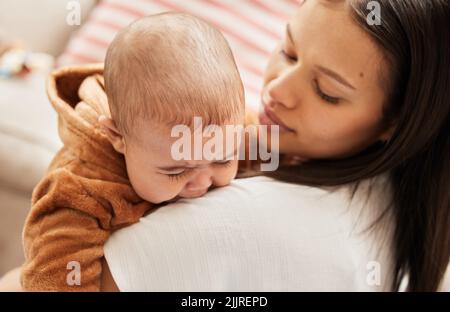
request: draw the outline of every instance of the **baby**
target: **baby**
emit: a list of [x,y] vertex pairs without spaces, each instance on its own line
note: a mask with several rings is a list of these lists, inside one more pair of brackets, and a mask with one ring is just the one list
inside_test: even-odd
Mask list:
[[171,148],[176,138],[171,138],[171,129],[178,124],[186,124],[193,127],[193,116],[200,116],[206,124],[221,125],[223,130],[225,125],[243,124],[244,114],[243,87],[231,51],[222,35],[206,23],[184,14],[167,13],[139,20],[117,36],[109,48],[106,58],[104,75],[106,91],[111,112],[111,119],[101,115],[100,120],[111,143],[117,152],[125,155],[129,179],[134,189],[140,197],[153,203],[159,203],[178,197],[192,198],[203,195],[211,185],[220,186],[227,185],[236,175],[238,160],[214,162],[205,160],[175,161],[171,155]]
[[101,263],[104,244],[112,231],[136,222],[158,204],[178,199],[202,196],[208,189],[227,185],[236,176],[238,161],[236,155],[224,155],[224,148],[215,148],[216,157],[207,159],[190,158],[181,160],[173,158],[173,145],[178,138],[172,136],[173,127],[181,124],[193,132],[201,130],[193,123],[194,117],[201,117],[204,125],[216,125],[223,130],[226,125],[242,125],[244,121],[244,102],[243,87],[232,54],[224,37],[207,23],[186,14],[164,13],[140,19],[119,33],[109,47],[104,66],[90,65],[57,70],[50,77],[47,88],[49,98],[59,116],[59,133],[64,145],[52,162],[46,175],[33,191],[32,207],[25,224],[23,236],[26,261],[22,268],[21,282],[24,290],[97,291],[100,287]]

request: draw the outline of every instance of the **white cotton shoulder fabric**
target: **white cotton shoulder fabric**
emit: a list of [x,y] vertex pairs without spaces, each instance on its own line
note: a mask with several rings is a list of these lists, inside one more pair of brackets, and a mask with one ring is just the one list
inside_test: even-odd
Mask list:
[[201,198],[180,201],[161,208],[142,218],[139,223],[115,232],[105,246],[105,256],[120,291],[389,291],[392,275],[392,218],[388,215],[374,228],[369,228],[386,208],[391,196],[389,180],[385,174],[372,179],[364,180],[351,199],[352,184],[333,188],[316,188],[280,182],[266,177],[258,177],[236,180],[229,186],[211,191]]

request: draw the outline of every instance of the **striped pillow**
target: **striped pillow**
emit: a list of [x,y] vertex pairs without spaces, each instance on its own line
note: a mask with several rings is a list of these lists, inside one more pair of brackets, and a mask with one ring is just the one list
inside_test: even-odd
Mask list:
[[109,44],[115,36],[116,32],[138,18],[148,15],[166,11],[183,11],[197,16],[209,22],[222,31],[229,42],[235,57],[245,87],[247,108],[258,109],[260,101],[259,96],[262,83],[263,72],[271,52],[284,34],[285,24],[290,15],[298,4],[298,0],[158,0],[103,0],[92,12],[87,21],[70,41],[65,51],[58,59],[58,65],[79,64],[103,61]]

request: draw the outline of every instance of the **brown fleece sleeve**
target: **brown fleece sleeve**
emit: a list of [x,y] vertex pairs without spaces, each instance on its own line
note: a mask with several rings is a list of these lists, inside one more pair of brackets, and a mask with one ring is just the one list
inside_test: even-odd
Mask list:
[[[101,181],[79,176],[63,167],[52,170],[38,185],[33,192],[32,207],[25,223],[23,234],[23,240],[25,255],[25,262],[22,268],[21,282],[25,291],[99,291],[102,268],[103,247],[110,235],[111,231],[136,222],[149,210],[151,204],[138,198],[129,185],[112,181]],[[60,152],[58,159],[65,159]],[[69,166],[74,162],[69,162],[65,167]]]
[[152,204],[139,197],[132,187],[127,175],[124,157],[115,151],[98,123],[99,115],[109,115],[109,109],[101,75],[103,68],[102,64],[58,69],[50,75],[47,84],[47,93],[52,105],[58,114],[58,131],[64,145],[51,162],[48,172],[33,190],[32,199],[32,206],[25,222],[23,233],[23,243],[26,263],[22,266],[21,283],[24,289],[30,291],[99,291],[102,270],[103,246],[113,230],[135,223],[152,208]]
[[34,220],[28,220],[34,224],[25,227],[24,236],[26,255],[26,261],[22,268],[21,282],[24,289],[28,291],[100,291],[101,261],[103,254],[103,246],[109,236],[109,231],[100,228],[97,220],[83,212],[63,207],[55,207],[52,212],[40,215],[36,214]]

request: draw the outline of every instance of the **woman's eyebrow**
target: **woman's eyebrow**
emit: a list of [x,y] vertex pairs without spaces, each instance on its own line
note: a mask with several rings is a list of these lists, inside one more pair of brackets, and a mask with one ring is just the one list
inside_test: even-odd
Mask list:
[[289,22],[286,27],[286,33],[287,37],[291,42],[295,47],[295,40],[294,42],[292,33]]
[[[340,75],[337,73],[329,69],[319,65],[315,66],[319,71],[328,76],[329,76],[343,85],[353,90],[357,89]],[[286,27],[286,35],[293,45],[295,46],[295,41],[294,41],[291,29],[289,22]]]
[[355,90],[357,89],[340,75],[337,73],[327,68],[323,67],[319,65],[316,65],[316,67],[319,71],[328,76],[329,76],[341,84],[353,90]]

